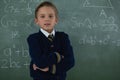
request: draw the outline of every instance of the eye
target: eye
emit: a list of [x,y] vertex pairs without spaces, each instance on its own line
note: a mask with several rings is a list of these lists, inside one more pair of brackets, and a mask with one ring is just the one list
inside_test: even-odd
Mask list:
[[41,18],[45,18],[45,16],[43,15],[41,16],[39,17]]
[[49,18],[53,18],[54,16],[53,15],[49,15]]

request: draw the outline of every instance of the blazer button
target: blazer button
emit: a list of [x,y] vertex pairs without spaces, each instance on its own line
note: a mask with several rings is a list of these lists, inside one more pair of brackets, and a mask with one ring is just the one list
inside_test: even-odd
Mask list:
[[51,48],[55,47],[53,46],[55,45],[51,45]]

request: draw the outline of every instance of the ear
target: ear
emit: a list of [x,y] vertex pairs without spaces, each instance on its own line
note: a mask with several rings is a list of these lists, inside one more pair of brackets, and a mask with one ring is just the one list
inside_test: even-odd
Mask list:
[[56,18],[55,24],[59,23],[58,22],[58,18]]
[[38,24],[38,20],[35,18],[34,20],[36,24]]

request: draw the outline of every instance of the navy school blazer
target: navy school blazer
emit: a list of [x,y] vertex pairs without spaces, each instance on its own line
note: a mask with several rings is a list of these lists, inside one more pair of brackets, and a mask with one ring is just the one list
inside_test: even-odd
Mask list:
[[[49,80],[65,80],[66,76],[66,72],[74,66],[75,62],[73,52],[72,46],[71,46],[69,38],[67,34],[63,32],[55,32],[55,34],[54,38],[52,42],[40,31],[37,33],[31,34],[27,39],[27,40],[29,47],[29,53],[31,58],[30,67],[30,73],[31,77],[35,78],[33,79]],[[33,65],[34,63],[37,67],[42,68],[49,67],[49,71],[45,72],[38,70],[33,70]]]

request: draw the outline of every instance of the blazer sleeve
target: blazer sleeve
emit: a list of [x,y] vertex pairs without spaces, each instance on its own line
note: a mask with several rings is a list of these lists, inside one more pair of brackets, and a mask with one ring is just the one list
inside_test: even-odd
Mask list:
[[44,54],[41,52],[41,48],[39,44],[39,39],[36,38],[38,37],[29,36],[27,39],[28,44],[29,48],[29,53],[32,60],[34,64],[36,64],[37,67],[42,68],[48,67],[52,65],[57,63],[57,60],[56,53],[53,53],[48,55]]
[[65,34],[64,37],[63,41],[64,39],[63,44],[62,48],[63,46],[63,51],[64,59],[62,61],[62,66],[64,72],[65,70],[65,72],[72,68],[75,64],[75,62],[73,53],[73,49],[70,43],[70,42],[69,38],[67,34]]

